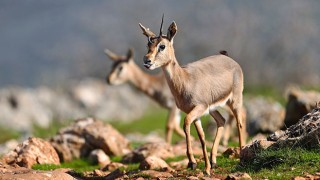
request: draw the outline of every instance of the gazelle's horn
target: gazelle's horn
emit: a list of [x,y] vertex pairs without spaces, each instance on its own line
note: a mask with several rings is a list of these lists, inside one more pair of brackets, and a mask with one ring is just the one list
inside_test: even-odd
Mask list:
[[163,31],[162,33],[163,29],[163,24],[164,14],[163,14],[161,23],[160,30],[159,37],[163,36]]
[[151,40],[151,38],[152,37],[148,36],[148,41],[151,45],[153,42]]

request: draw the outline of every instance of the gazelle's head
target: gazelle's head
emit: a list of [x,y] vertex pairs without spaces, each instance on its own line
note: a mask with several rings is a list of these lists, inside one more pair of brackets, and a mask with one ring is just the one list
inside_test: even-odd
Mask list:
[[133,51],[130,47],[126,56],[120,56],[114,53],[107,49],[104,51],[107,56],[113,61],[112,68],[110,72],[107,76],[106,79],[107,83],[111,85],[117,85],[122,84],[128,81],[129,79],[130,74],[129,63],[133,63]]
[[173,39],[177,31],[177,27],[175,22],[172,22],[168,29],[167,34],[168,35],[164,35],[162,31],[163,20],[163,16],[162,19],[159,36],[157,36],[151,31],[147,28],[146,28],[141,24],[139,23],[140,27],[142,30],[144,35],[147,36],[148,40],[147,49],[148,47],[148,52],[144,57],[143,62],[144,60],[144,66],[147,68],[152,70],[162,66],[166,65],[172,61],[174,57]]

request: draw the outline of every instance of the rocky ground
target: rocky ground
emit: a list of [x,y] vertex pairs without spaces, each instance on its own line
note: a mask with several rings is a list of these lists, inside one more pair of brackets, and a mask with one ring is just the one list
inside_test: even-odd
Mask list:
[[[149,137],[133,136],[126,137],[119,132],[109,124],[93,118],[79,119],[69,126],[61,129],[56,135],[47,140],[34,137],[30,138],[20,144],[8,143],[15,148],[2,157],[0,163],[0,179],[169,179],[253,179],[246,173],[231,173],[226,169],[221,168],[213,169],[210,176],[204,175],[200,166],[194,171],[186,169],[188,161],[185,157],[186,147],[184,141],[171,145],[167,144],[154,134]],[[248,163],[255,158],[256,154],[264,150],[289,147],[291,148],[295,147],[312,148],[320,146],[320,106],[315,104],[313,105],[300,105],[304,102],[311,104],[311,101],[303,101],[303,93],[295,90],[295,93],[290,93],[290,101],[285,110],[271,101],[259,98],[247,100],[248,118],[247,124],[252,129],[257,126],[255,133],[269,131],[275,132],[268,136],[258,135],[240,152],[238,148],[231,148],[219,147],[219,153],[229,158],[240,158],[240,164]],[[71,169],[61,168],[50,170],[33,170],[32,167],[37,164],[54,164],[58,166],[63,162],[73,161],[80,158],[84,158],[94,164],[100,165],[93,171],[87,171],[80,173]],[[307,107],[311,110],[298,120],[292,117],[297,123],[283,131],[279,130],[283,124],[275,121],[276,120],[284,122],[284,114],[288,118],[288,111],[294,111],[294,107]],[[197,161],[202,162],[202,152],[200,143],[196,141],[193,144],[194,154],[198,156]],[[302,176],[293,179],[320,179],[319,174],[310,174],[306,173]],[[131,139],[141,139],[142,144],[136,148],[132,148]],[[291,104],[299,104],[299,106],[295,106]],[[119,157],[116,161],[114,157]],[[215,171],[224,173],[215,173]],[[271,124],[269,119],[272,119]],[[268,123],[261,123],[264,121]]]
[[[95,119],[88,118],[75,121],[75,123],[63,129],[48,141],[38,138],[30,138],[26,141],[20,144],[12,151],[7,154],[1,159],[0,166],[0,175],[1,179],[105,179],[166,179],[170,178],[175,179],[252,179],[247,173],[235,173],[227,175],[216,174],[214,169],[211,176],[204,175],[202,170],[191,171],[186,169],[188,161],[186,158],[168,163],[165,160],[169,158],[173,158],[184,154],[186,149],[184,142],[170,145],[163,142],[151,143],[146,143],[132,150],[127,139],[111,126]],[[247,145],[240,153],[238,148],[232,149],[232,147],[221,153],[230,158],[240,158],[240,163],[246,163],[251,159],[255,157],[255,154],[269,148],[278,148],[298,146],[302,146],[306,148],[313,148],[320,145],[320,106],[316,106],[312,111],[304,116],[298,123],[284,131],[277,131],[265,139],[254,140],[251,144]],[[88,157],[90,161],[100,165],[99,169],[80,174],[70,169],[58,169],[47,171],[32,170],[31,167],[35,164],[55,164],[59,165],[62,161],[69,161],[82,157]],[[201,147],[199,143],[194,142],[194,153],[200,157],[196,160],[201,161]],[[320,176],[307,174],[305,177],[297,177],[293,179],[319,179]],[[121,162],[113,162],[110,160],[112,156],[117,156],[121,157]],[[131,170],[127,167],[134,163],[138,164],[138,168]]]

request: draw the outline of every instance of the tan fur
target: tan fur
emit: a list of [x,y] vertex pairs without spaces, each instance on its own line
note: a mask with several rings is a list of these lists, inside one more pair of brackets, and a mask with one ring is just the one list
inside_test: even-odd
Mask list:
[[161,67],[174,97],[178,107],[187,114],[184,123],[184,129],[186,136],[187,150],[187,154],[189,161],[188,167],[194,168],[196,162],[191,148],[190,127],[191,123],[195,122],[196,128],[202,145],[205,162],[205,172],[210,175],[210,167],[209,160],[207,156],[204,134],[200,121],[197,120],[208,111],[212,117],[216,120],[218,129],[211,152],[211,157],[210,162],[212,165],[216,163],[216,158],[218,147],[222,134],[225,120],[218,111],[214,110],[219,106],[223,106],[225,102],[231,109],[237,121],[239,134],[240,148],[244,145],[242,128],[243,124],[241,115],[242,107],[243,76],[241,66],[232,59],[224,55],[216,55],[204,58],[181,67],[176,59],[173,46],[173,39],[177,31],[177,25],[173,22],[168,29],[167,36],[153,37],[153,41],[148,43],[149,50],[144,59],[145,67],[152,70]]

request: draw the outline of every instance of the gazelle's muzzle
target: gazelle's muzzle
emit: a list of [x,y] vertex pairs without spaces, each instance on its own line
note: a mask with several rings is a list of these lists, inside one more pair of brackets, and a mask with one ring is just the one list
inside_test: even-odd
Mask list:
[[146,55],[143,60],[144,62],[144,68],[145,66],[148,70],[152,65],[151,61],[152,62]]
[[111,85],[110,79],[108,75],[106,78],[106,81],[109,86],[110,85]]

